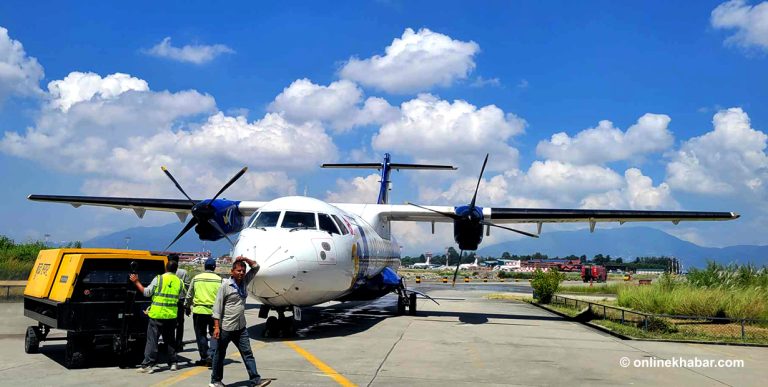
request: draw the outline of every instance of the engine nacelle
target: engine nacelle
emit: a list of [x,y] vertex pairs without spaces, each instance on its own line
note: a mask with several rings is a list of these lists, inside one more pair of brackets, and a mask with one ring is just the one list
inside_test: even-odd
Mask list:
[[201,240],[214,241],[223,238],[223,235],[211,225],[208,221],[210,219],[214,220],[226,234],[236,233],[242,230],[244,221],[244,217],[238,208],[240,201],[232,201],[224,199],[217,199],[212,202],[205,200],[197,204],[192,210],[193,214],[200,222],[195,226],[195,231]]
[[454,239],[461,250],[468,251],[473,251],[477,249],[483,238],[483,225],[481,222],[483,219],[482,208],[477,206],[472,209],[468,206],[455,207],[455,213],[462,218],[454,220]]

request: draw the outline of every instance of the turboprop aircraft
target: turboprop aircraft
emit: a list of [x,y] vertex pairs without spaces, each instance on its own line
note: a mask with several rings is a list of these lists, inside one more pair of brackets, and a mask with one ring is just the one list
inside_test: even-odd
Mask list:
[[[488,156],[483,163],[475,192],[468,205],[452,206],[424,206],[413,204],[396,205],[388,203],[391,170],[412,169],[453,170],[452,166],[391,163],[390,154],[386,154],[382,163],[324,164],[324,168],[365,168],[381,170],[381,182],[377,204],[329,203],[313,198],[296,196],[282,197],[269,201],[236,201],[218,198],[222,193],[246,172],[247,167],[238,172],[212,199],[192,200],[166,168],[161,169],[187,199],[29,195],[28,200],[67,203],[77,207],[83,205],[133,209],[140,218],[148,211],[175,212],[183,223],[189,214],[193,216],[172,242],[171,245],[194,227],[200,239],[211,241],[226,238],[233,246],[233,256],[244,256],[257,261],[261,268],[247,290],[262,303],[259,318],[267,318],[264,336],[292,334],[295,320],[301,319],[300,308],[332,301],[371,300],[393,292],[398,295],[397,312],[416,314],[417,293],[429,297],[407,287],[397,272],[400,263],[400,247],[391,233],[391,223],[397,221],[431,222],[433,234],[435,222],[452,222],[455,241],[462,252],[476,249],[492,226],[532,237],[539,237],[543,223],[587,222],[593,232],[597,222],[671,221],[675,224],[681,221],[708,221],[736,219],[740,216],[732,212],[654,211],[571,209],[499,208],[480,207],[475,202]],[[536,234],[499,225],[510,223],[533,223],[538,225]],[[232,241],[228,236],[240,232],[237,241]],[[279,317],[269,316],[270,310],[276,311]],[[285,316],[291,309],[293,316]],[[457,263],[454,282],[459,268]]]

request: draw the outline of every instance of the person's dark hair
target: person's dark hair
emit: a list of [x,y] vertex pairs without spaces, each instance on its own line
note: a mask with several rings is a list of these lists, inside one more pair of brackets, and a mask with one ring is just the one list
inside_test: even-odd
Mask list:
[[170,258],[166,266],[166,268],[167,272],[174,273],[178,270],[178,261],[170,260]]
[[246,264],[245,261],[234,261],[232,265],[232,269],[235,269],[237,265],[242,265],[244,269],[246,268]]
[[178,263],[180,259],[179,255],[177,254],[170,254],[167,256],[169,261],[176,261]]

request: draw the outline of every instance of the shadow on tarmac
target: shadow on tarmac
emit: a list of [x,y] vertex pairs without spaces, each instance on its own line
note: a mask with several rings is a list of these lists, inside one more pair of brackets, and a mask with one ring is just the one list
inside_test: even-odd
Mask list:
[[[302,320],[297,327],[297,333],[294,337],[271,338],[263,338],[262,334],[265,324],[264,320],[247,328],[251,338],[266,342],[297,341],[336,337],[342,337],[366,331],[385,319],[397,317],[395,299],[391,295],[373,301],[359,302],[349,302],[328,307],[312,307],[302,308]],[[563,321],[562,317],[557,316],[483,313],[448,311],[436,311],[417,311],[416,317],[423,318],[456,318],[459,323],[475,325],[483,324],[533,326],[530,322],[539,321]],[[443,320],[430,320],[455,324],[457,321]],[[503,320],[504,322],[489,322],[489,319]],[[258,304],[251,307],[257,308]]]

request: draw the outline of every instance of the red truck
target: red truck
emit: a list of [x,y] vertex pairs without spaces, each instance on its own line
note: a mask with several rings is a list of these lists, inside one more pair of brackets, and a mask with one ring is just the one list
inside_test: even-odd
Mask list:
[[583,282],[588,282],[592,281],[599,282],[606,282],[607,278],[607,271],[604,266],[594,265],[583,265],[581,269],[581,275]]

